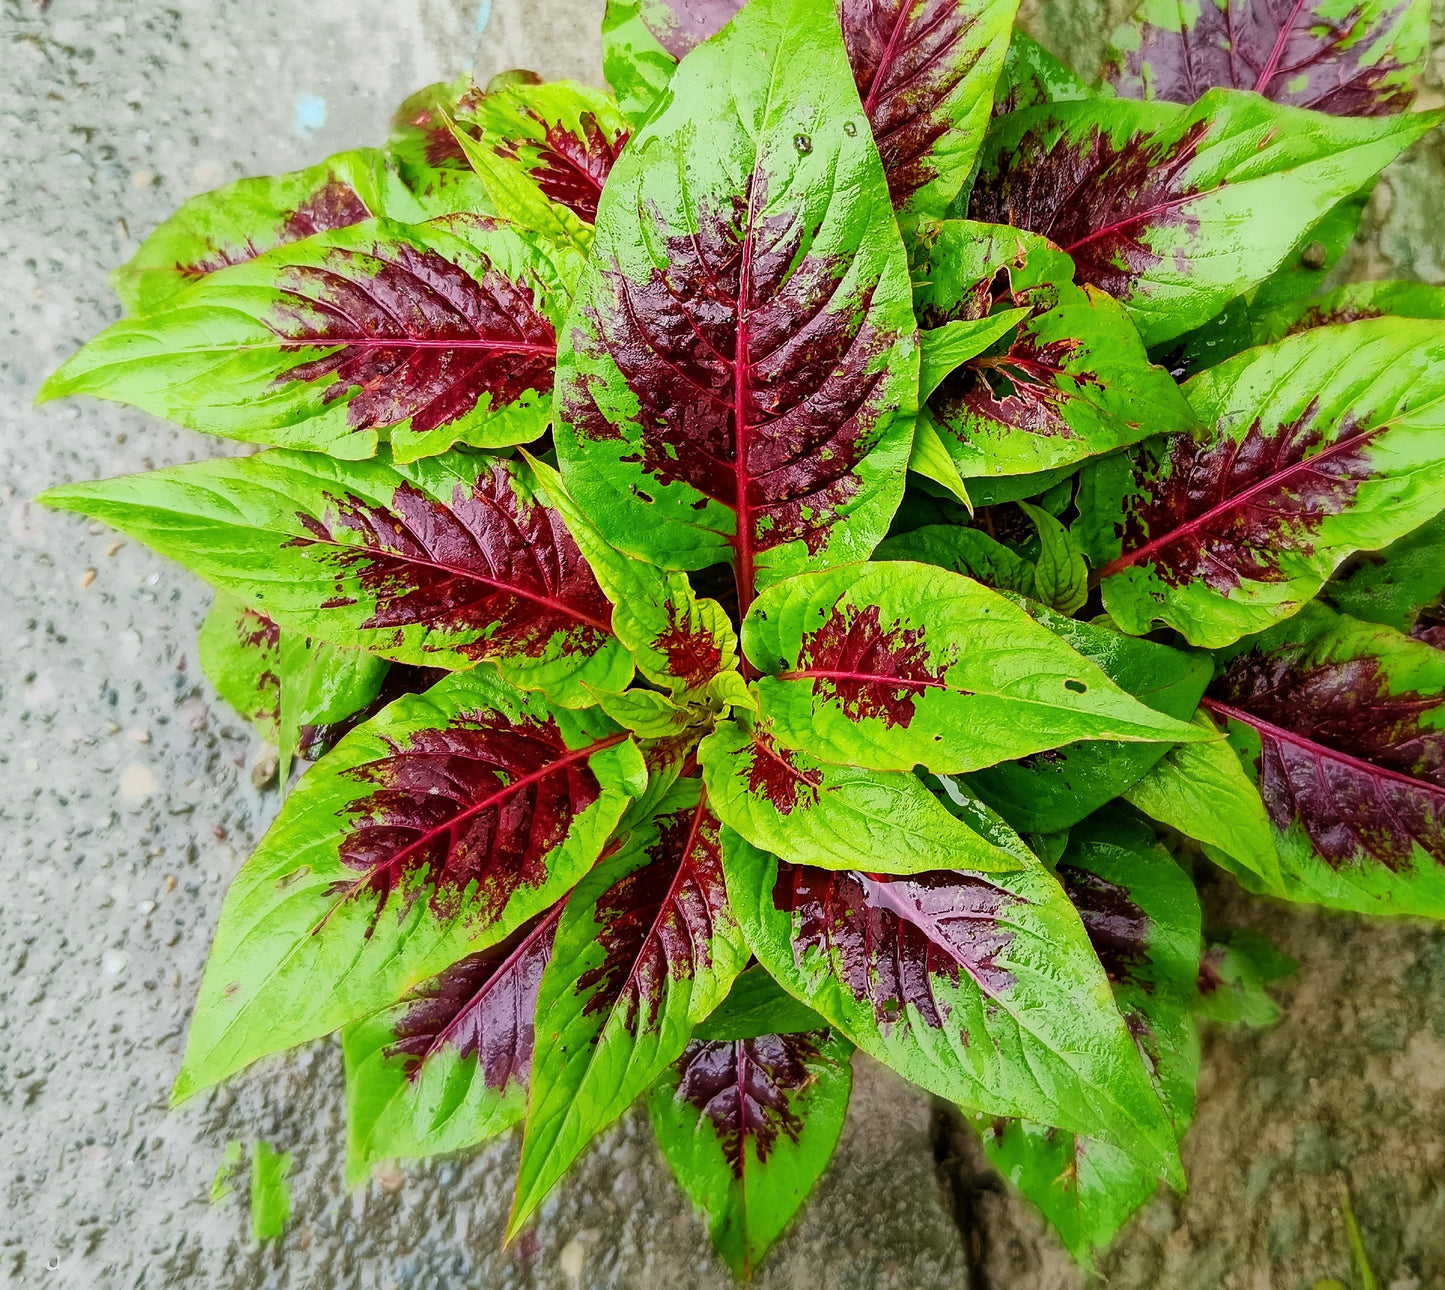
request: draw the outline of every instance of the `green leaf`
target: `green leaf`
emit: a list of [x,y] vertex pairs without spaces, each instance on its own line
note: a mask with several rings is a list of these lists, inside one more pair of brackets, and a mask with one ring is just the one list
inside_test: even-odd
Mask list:
[[923,323],[943,329],[960,322],[987,323],[1023,312],[1019,326],[999,332],[992,343],[961,363],[928,398],[960,473],[966,477],[1025,474],[1066,466],[1169,429],[1185,430],[1196,421],[1179,388],[1163,369],[1152,366],[1124,308],[1094,286],[1074,286],[1075,266],[1069,257],[1044,238],[1012,228],[952,219],[930,229],[915,283],[915,305]]
[[[474,139],[465,127],[452,120],[450,124],[456,141],[486,192],[499,220],[506,222],[520,235],[538,240],[564,256],[568,252],[587,253],[593,243],[590,227],[575,211],[551,198],[536,179],[507,153],[493,148],[487,139]],[[568,276],[575,278],[575,270]]]
[[1180,1176],[1174,1136],[1077,913],[1055,877],[1038,864],[1000,875],[951,870],[895,878],[857,871],[833,872],[779,861],[728,830],[723,839],[729,897],[757,960],[792,994],[816,1010],[866,1052],[932,1093],[994,1115],[1024,1116],[1113,1142],[1149,1168]]
[[832,762],[881,770],[910,770],[918,764],[939,773],[965,772],[1083,739],[1154,741],[1198,738],[1197,732],[1128,696],[1104,672],[1016,604],[967,578],[926,565],[899,562],[841,568],[795,578],[763,594],[743,623],[744,654],[764,676],[755,684],[762,716],[779,743]]
[[1198,1016],[1223,1024],[1241,1024],[1256,1029],[1270,1028],[1280,1019],[1280,1007],[1265,990],[1267,985],[1293,974],[1298,968],[1297,961],[1282,952],[1264,935],[1249,929],[1239,929],[1218,940],[1212,940],[1202,958],[1199,974],[1199,997],[1195,1005]]
[[1325,596],[1339,609],[1358,619],[1382,624],[1438,647],[1445,643],[1445,558],[1445,515],[1441,515],[1401,538],[1382,551],[1363,554],[1346,566],[1325,589]]
[[1124,631],[1143,635],[1158,621],[1178,629],[1191,643],[1216,649],[1288,617],[1317,594],[1336,567],[1354,550],[1381,548],[1433,517],[1445,504],[1439,481],[1445,465],[1445,340],[1439,327],[1423,321],[1377,319],[1302,333],[1273,346],[1247,351],[1194,378],[1185,388],[1206,429],[1197,435],[1150,442],[1133,460],[1104,461],[1084,471],[1076,535],[1100,573],[1105,607]]
[[981,872],[1007,871],[1036,862],[1020,840],[1005,828],[1003,838],[989,836],[954,817],[911,771],[880,771],[822,762],[778,743],[769,726],[751,730],[738,721],[722,722],[697,750],[713,805],[724,822],[754,843],[792,861],[832,869],[859,867],[882,872],[919,873],[963,862]]
[[[878,155],[868,136],[831,0],[755,0],[716,38],[697,47],[680,66],[667,97],[618,159],[598,212],[596,247],[559,344],[556,439],[560,467],[569,491],[611,544],[670,569],[698,570],[727,560],[734,564],[744,608],[758,587],[800,570],[865,558],[884,535],[902,492],[917,400],[918,362],[907,265]],[[714,266],[733,266],[714,282]]]
[[[602,24],[603,64],[605,78],[617,96],[622,115],[635,127],[641,125],[670,82],[680,56],[703,38],[713,35],[727,15],[724,5],[707,5],[702,11],[706,25],[700,24],[696,35],[679,28],[675,8],[662,0],[608,0]],[[732,10],[741,7],[741,2],[729,4]],[[669,49],[660,37],[668,39]]]
[[939,434],[936,421],[927,409],[922,409],[916,422],[913,444],[908,464],[909,470],[939,485],[972,512],[972,503],[965,484]]
[[1206,711],[1195,714],[1194,722],[1213,737],[1210,741],[1177,746],[1122,795],[1142,812],[1202,844],[1207,855],[1229,871],[1248,877],[1252,889],[1285,896],[1275,842],[1259,791],[1244,771],[1237,756]]
[[647,1103],[658,1142],[677,1180],[707,1222],[713,1245],[738,1278],[750,1278],[824,1172],[841,1133],[850,1094],[852,1044],[826,1026],[814,1031],[705,1042],[696,1038],[648,1092]]
[[1012,34],[996,90],[993,114],[999,116],[1026,108],[1057,102],[1091,98],[1091,91],[1085,82],[1051,53],[1016,26]]
[[[1192,882],[1143,825],[1116,812],[1097,815],[1072,833],[1058,872],[1113,985],[1115,998],[1135,1039],[1161,1103],[1180,1140],[1192,1119],[1199,1064],[1199,1045],[1193,1021],[1201,945],[1199,904]],[[997,1121],[984,1129],[984,1144],[991,1161],[1046,1217],[1076,1260],[1092,1268],[1094,1251],[1104,1249],[1124,1222],[1156,1191],[1158,1174],[1104,1141],[1022,1120]]]
[[613,607],[612,629],[632,654],[644,678],[669,690],[674,696],[695,694],[727,675],[737,675],[737,637],[725,610],[716,600],[696,598],[687,577],[624,554],[606,540],[568,492],[558,472],[525,452],[545,499],[560,513]]
[[236,1178],[241,1166],[243,1155],[243,1142],[239,1139],[229,1139],[225,1145],[222,1161],[213,1178],[208,1200],[213,1205],[218,1204],[232,1194]]
[[242,601],[224,592],[218,592],[197,637],[200,667],[222,697],[268,742],[277,743],[281,710],[281,632],[269,617],[248,609]]
[[1337,325],[1377,317],[1388,317],[1445,320],[1445,287],[1413,282],[1375,281],[1346,284],[1321,296],[1297,300],[1265,314],[1257,307],[1251,311],[1256,320],[1253,338],[1256,344],[1270,343],[1312,328]]
[[1027,307],[1005,309],[976,319],[955,318],[938,326],[920,331],[920,399],[927,400],[944,379],[966,361],[980,355],[1031,315]]
[[555,250],[482,217],[458,215],[412,226],[377,219],[307,238],[206,276],[141,319],[119,321],[85,346],[44,383],[37,402],[81,393],[127,403],[194,429],[252,442],[318,450],[346,459],[366,459],[388,440],[401,460],[434,455],[457,443],[490,447],[527,442],[541,435],[549,418],[557,329],[565,317],[578,264],[574,252]]
[[978,529],[939,524],[926,526],[886,539],[875,553],[875,561],[917,562],[932,565],[965,575],[988,587],[1031,597],[1035,596],[1034,567],[1032,563]]
[[1340,265],[1355,240],[1375,187],[1375,181],[1371,180],[1358,191],[1343,199],[1303,235],[1283,265],[1255,289],[1250,301],[1250,311],[1256,317],[1261,317],[1317,294]]
[[294,631],[332,645],[363,649],[399,662],[458,669],[494,661],[508,678],[525,687],[543,687],[560,703],[590,703],[584,684],[621,691],[632,677],[632,660],[610,629],[611,608],[563,522],[538,496],[526,468],[484,456],[455,454],[402,466],[384,458],[351,464],[312,454],[276,451],[243,458],[213,460],[107,481],[51,489],[40,500],[102,520],[139,539]]
[[449,676],[424,695],[403,697],[346,737],[301,779],[261,844],[237,875],[224,903],[173,1096],[178,1102],[260,1057],[321,1035],[394,1003],[409,986],[502,939],[565,893],[594,862],[630,798],[645,786],[637,749],[602,714],[550,708],[542,698],[515,690],[488,671]]
[[1251,93],[1211,88],[1191,107],[1113,99],[1057,103],[1016,112],[992,124],[967,210],[972,219],[1017,225],[1048,237],[1073,259],[1080,283],[1097,287],[1125,303],[1150,347],[1172,339],[1211,319],[1231,300],[1265,280],[1285,261],[1306,231],[1444,118],[1438,111],[1379,118],[1339,118],[1277,105]]
[[456,182],[427,191],[412,191],[382,153],[369,148],[337,154],[318,164],[283,175],[243,179],[189,199],[148,237],[130,261],[113,272],[110,282],[129,314],[148,315],[201,278],[282,246],[380,217],[410,224],[457,212],[487,213],[487,202],[481,186]]
[[618,851],[580,882],[563,915],[537,999],[537,1043],[516,1197],[507,1235],[517,1232],[596,1133],[616,1119],[684,1049],[694,1025],[718,1007],[749,955],[726,899],[718,825],[698,779],[677,782],[650,821],[633,829]]
[[277,1153],[267,1141],[258,1140],[253,1147],[250,1195],[252,1238],[259,1243],[280,1239],[290,1217],[291,1195],[287,1178],[292,1162],[291,1153]]
[[464,1150],[509,1128],[523,1118],[533,1053],[535,999],[565,902],[560,901],[503,942],[458,961],[433,978],[409,990],[397,1004],[347,1026],[342,1035],[347,1087],[347,1181],[350,1186],[364,1181],[373,1164],[387,1158],[419,1157]]
[[1022,501],[1020,506],[1033,522],[1039,535],[1040,551],[1034,569],[1036,596],[1044,605],[1066,615],[1071,615],[1083,606],[1088,597],[1088,567],[1084,557],[1062,524],[1044,509]]
[[737,976],[726,999],[692,1031],[694,1040],[713,1042],[751,1039],[769,1035],[784,1035],[826,1029],[828,1024],[814,1011],[792,997],[760,966],[755,966]]
[[[1100,740],[1072,744],[1061,749],[975,771],[965,778],[968,786],[1015,827],[1026,833],[1053,833],[1072,826],[1135,783],[1170,750],[1167,743],[1124,743]],[[1147,706],[1182,722],[1189,719],[1209,681],[1211,668],[1208,657],[1125,636],[1102,625],[1076,622],[1034,603],[1026,603],[1027,611],[1090,661],[1098,665],[1115,683]]]
[[359,649],[344,649],[320,643],[292,631],[281,636],[279,664],[280,674],[280,705],[277,737],[280,781],[285,786],[292,757],[305,751],[301,748],[303,729],[340,723],[370,705],[380,693],[390,667],[388,661]]
[[[592,223],[606,178],[631,131],[611,95],[571,80],[543,82],[521,79],[489,86],[486,94],[459,102],[452,124],[479,148],[524,175],[541,197],[586,224]],[[568,239],[585,250],[590,238],[584,234],[578,243],[576,229],[568,225]],[[543,231],[545,226],[522,220],[523,226]],[[508,218],[508,209],[499,203],[497,212]],[[546,219],[558,218],[549,208]]]

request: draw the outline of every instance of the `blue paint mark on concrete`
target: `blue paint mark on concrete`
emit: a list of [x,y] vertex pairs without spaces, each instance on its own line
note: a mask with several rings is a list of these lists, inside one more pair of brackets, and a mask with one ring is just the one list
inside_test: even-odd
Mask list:
[[492,16],[493,0],[481,0],[476,19],[476,30],[479,35],[485,32]]
[[296,133],[304,136],[314,133],[325,125],[327,117],[327,104],[323,97],[312,94],[301,94],[296,97],[293,122]]

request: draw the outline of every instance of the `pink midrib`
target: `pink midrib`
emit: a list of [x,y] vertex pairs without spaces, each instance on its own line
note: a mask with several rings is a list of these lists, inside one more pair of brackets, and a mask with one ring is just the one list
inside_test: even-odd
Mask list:
[[808,668],[780,674],[779,680],[823,679],[852,681],[875,684],[888,688],[904,688],[923,689],[930,688],[949,689],[945,682],[932,679],[918,679],[842,670],[828,670]]
[[499,965],[496,970],[457,1012],[453,1019],[438,1031],[418,1061],[417,1071],[441,1049],[465,1017],[485,1000],[496,986],[534,947],[538,939],[555,926],[565,907],[565,899],[558,902],[554,908],[520,943]]
[[365,885],[378,869],[394,867],[440,836],[519,791],[556,773],[624,741],[630,736],[624,731],[577,750],[572,750],[543,767],[509,783],[434,828],[427,831],[357,879],[352,885],[347,895]]
[[[736,559],[735,577],[739,602],[739,619],[745,618],[755,595],[754,553],[751,509],[748,498],[750,478],[748,467],[749,451],[746,416],[750,404],[751,374],[747,305],[751,292],[751,263],[756,212],[754,205],[759,185],[755,181],[749,194],[749,206],[739,274],[734,362],[733,405],[735,433],[735,483],[736,527],[733,543]],[[743,662],[744,676],[751,669],[745,658]]]
[[359,552],[380,558],[390,559],[423,568],[442,571],[463,579],[474,581],[503,593],[514,596],[551,609],[595,628],[610,636],[613,632],[611,625],[594,618],[552,597],[541,595],[482,576],[473,571],[432,560],[422,560],[399,553],[363,545],[340,542],[334,539],[322,539],[308,533],[302,540],[319,545],[328,545],[349,553]]
[[899,0],[898,13],[887,44],[877,64],[867,98],[863,104],[864,110],[871,123],[880,85],[883,81],[885,72],[892,62],[902,41],[915,0]]
[[1352,755],[1333,749],[1254,716],[1243,710],[1207,697],[1201,700],[1200,706],[1213,714],[1236,720],[1285,743],[1307,750],[1315,757],[1340,762],[1367,776],[1392,781],[1429,794],[1445,797],[1445,788],[1391,769],[1379,766]]
[[1254,90],[1264,96],[1269,82],[1275,75],[1290,35],[1299,16],[1305,5],[1305,0],[1296,0],[1287,22],[1282,25],[1265,66],[1260,72]]
[[1121,555],[1103,568],[1098,577],[1102,580],[1150,556],[1185,535],[1195,533],[1210,521],[1247,505],[1262,493],[1281,485],[1296,473],[1311,469],[1317,464],[1349,449],[1363,446],[1385,426],[1381,425],[1357,435],[1344,438],[1315,454],[1279,471],[1247,489],[1236,497],[1224,501],[1178,527],[1132,551]]

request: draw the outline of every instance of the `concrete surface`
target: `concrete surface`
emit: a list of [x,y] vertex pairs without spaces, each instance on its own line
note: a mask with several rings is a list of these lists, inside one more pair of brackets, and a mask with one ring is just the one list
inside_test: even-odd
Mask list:
[[[133,1288],[725,1287],[702,1227],[668,1179],[640,1114],[609,1132],[512,1253],[498,1251],[517,1143],[509,1138],[465,1158],[385,1169],[354,1194],[342,1188],[340,1052],[329,1042],[267,1062],[175,1114],[165,1109],[204,955],[226,885],[274,812],[277,798],[250,785],[254,743],[196,670],[193,637],[209,596],[190,576],[96,526],[31,507],[26,499],[54,481],[113,475],[235,449],[110,405],[28,406],[44,374],[118,313],[104,275],[186,196],[239,175],[292,168],[346,146],[381,141],[392,106],[414,88],[474,63],[480,76],[514,65],[597,80],[596,0],[496,0],[483,33],[476,0],[0,0],[0,485],[4,663],[0,672],[0,1183],[0,1284],[85,1290]],[[1200,1118],[1187,1148],[1194,1181],[1189,1198],[1160,1198],[1129,1231],[1104,1266],[1114,1287],[1300,1287],[1347,1271],[1336,1179],[1349,1179],[1381,1284],[1395,1290],[1445,1288],[1445,931],[1264,907],[1222,886],[1210,897],[1219,921],[1267,929],[1304,963],[1281,1027],[1268,1034],[1210,1036]],[[1023,1288],[1082,1285],[1027,1207],[1004,1194],[945,1116],[878,1067],[860,1060],[856,1097],[833,1170],[758,1280],[764,1287]],[[1356,269],[1445,280],[1444,165],[1438,141],[1394,169]],[[294,1219],[283,1241],[263,1250],[250,1242],[244,1190],[217,1207],[206,1199],[227,1138],[264,1139],[293,1154]],[[1093,0],[1031,12],[1038,33],[1087,57],[1110,16]]]

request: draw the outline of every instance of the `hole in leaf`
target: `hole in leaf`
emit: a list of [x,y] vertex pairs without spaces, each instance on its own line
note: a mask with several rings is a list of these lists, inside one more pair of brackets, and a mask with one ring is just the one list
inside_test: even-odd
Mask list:
[[1083,694],[1087,693],[1088,687],[1086,683],[1075,679],[1068,679],[1064,684],[1066,689],[1077,694]]

